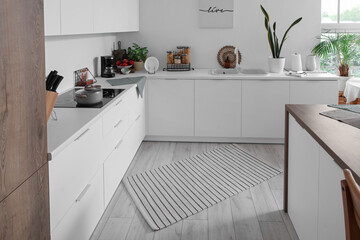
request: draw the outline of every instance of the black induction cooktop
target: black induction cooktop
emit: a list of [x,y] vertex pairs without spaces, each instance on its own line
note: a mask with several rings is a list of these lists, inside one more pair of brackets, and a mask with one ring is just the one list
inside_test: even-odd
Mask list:
[[76,91],[82,89],[80,88],[77,88],[70,90],[58,96],[54,108],[101,108],[111,101],[114,98],[122,92],[125,90],[123,89],[103,89],[103,97],[102,101],[96,104],[90,105],[83,105],[79,104],[74,100],[75,94]]

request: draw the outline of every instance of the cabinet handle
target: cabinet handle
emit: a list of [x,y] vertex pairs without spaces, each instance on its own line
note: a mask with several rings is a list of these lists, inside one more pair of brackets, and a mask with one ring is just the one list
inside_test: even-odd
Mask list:
[[115,147],[115,149],[118,149],[122,143],[123,141],[124,140],[120,140],[119,142]]
[[80,202],[81,200],[84,196],[91,186],[92,185],[88,184],[87,185],[77,198],[76,201],[76,202]]
[[140,119],[141,115],[141,114],[134,120],[136,121]]
[[86,130],[75,139],[74,141],[77,141],[85,135],[90,129],[89,127],[87,130]]
[[123,100],[122,99],[116,103],[115,106],[118,106]]
[[115,123],[114,128],[116,128],[121,124],[123,120],[120,120],[116,125]]

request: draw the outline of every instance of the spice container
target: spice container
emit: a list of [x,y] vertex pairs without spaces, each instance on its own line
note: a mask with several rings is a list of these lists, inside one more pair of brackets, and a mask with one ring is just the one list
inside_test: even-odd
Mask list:
[[181,64],[181,57],[179,56],[175,56],[174,59],[174,63],[177,64]]
[[174,64],[174,53],[171,51],[167,51],[167,64]]
[[188,54],[184,54],[186,53],[182,54],[181,59],[181,63],[184,64],[189,64],[190,62],[189,61]]
[[183,53],[186,54],[187,54],[187,63],[190,63],[190,47],[186,46],[185,46],[183,50]]

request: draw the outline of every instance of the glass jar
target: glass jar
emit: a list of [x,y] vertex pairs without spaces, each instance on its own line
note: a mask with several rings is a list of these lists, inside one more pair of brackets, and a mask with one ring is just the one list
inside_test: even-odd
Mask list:
[[189,65],[190,62],[190,48],[191,47],[185,46],[183,50],[184,54],[187,54],[187,61]]
[[181,64],[181,57],[179,56],[175,56],[174,59],[174,64]]
[[171,51],[167,51],[167,64],[174,64],[174,53]]
[[188,58],[188,54],[184,54],[186,53],[182,54],[181,61],[182,64],[189,64],[190,63]]

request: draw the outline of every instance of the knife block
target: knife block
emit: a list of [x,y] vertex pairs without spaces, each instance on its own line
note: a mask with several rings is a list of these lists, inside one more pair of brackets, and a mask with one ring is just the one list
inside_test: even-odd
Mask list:
[[46,91],[46,109],[47,121],[48,121],[51,115],[51,113],[54,107],[56,100],[58,96],[58,93],[56,92],[50,91]]

